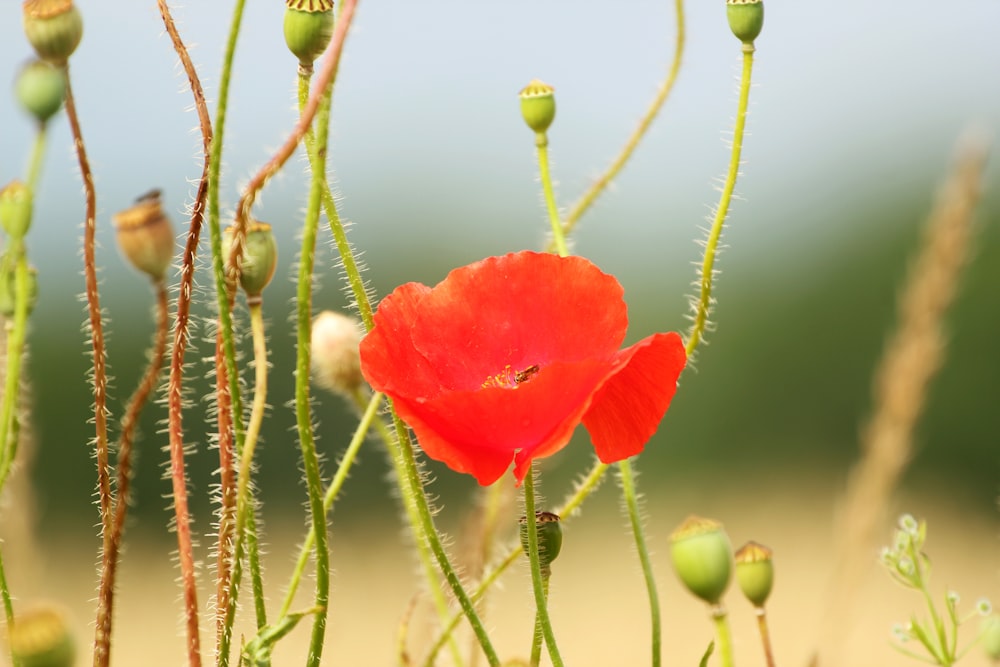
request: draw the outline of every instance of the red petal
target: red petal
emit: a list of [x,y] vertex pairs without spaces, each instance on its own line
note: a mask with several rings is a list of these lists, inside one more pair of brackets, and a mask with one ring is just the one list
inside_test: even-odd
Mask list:
[[504,473],[517,453],[519,463],[518,480],[524,476],[520,461],[554,453],[566,445],[590,403],[594,390],[613,367],[609,362],[586,361],[573,364],[552,363],[515,388],[488,387],[473,391],[445,392],[435,398],[423,401],[397,397],[395,404],[400,415],[413,429],[426,454],[457,471],[471,473],[483,484],[490,484]]
[[362,340],[359,351],[364,376],[374,389],[385,392],[393,396],[400,394],[413,397],[437,395],[442,389],[434,368],[414,346],[412,340],[412,326],[423,300],[431,289],[419,283],[409,283],[400,286],[380,302],[374,317],[375,326]]
[[579,257],[561,257],[551,254],[525,251],[487,259],[453,271],[421,300],[419,312],[412,328],[413,344],[434,367],[442,382],[451,389],[466,390],[476,389],[488,378],[510,365],[515,371],[537,364],[588,359],[609,360],[620,346],[627,328],[627,314],[622,287],[614,277],[602,272],[590,261]]
[[649,439],[655,432],[675,393],[678,379],[686,363],[685,348],[677,333],[658,333],[620,351],[619,361],[625,364],[619,371],[610,377],[596,393],[590,408],[582,420],[590,434],[595,451],[602,462],[613,463],[640,453]]

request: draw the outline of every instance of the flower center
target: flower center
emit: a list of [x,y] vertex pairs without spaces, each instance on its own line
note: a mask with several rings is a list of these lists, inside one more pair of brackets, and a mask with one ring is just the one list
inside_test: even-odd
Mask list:
[[514,371],[508,363],[502,372],[488,378],[482,385],[483,388],[498,387],[512,389],[516,389],[518,385],[528,381],[532,377],[540,371],[540,366],[536,364],[519,371]]

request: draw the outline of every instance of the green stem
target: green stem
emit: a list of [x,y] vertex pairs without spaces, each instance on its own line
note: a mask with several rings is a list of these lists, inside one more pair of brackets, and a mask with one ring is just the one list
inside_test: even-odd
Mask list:
[[[241,553],[244,540],[249,540],[250,536],[245,534],[250,517],[255,511],[251,483],[253,468],[252,462],[267,403],[267,379],[268,353],[263,321],[261,301],[248,299],[254,352],[255,376],[254,397],[244,442],[240,456],[240,465],[237,485],[237,515],[235,532],[236,552]],[[263,598],[254,595],[255,612],[258,631],[266,625],[266,611]]]
[[[368,401],[354,434],[343,456],[333,479],[324,496],[323,507],[325,513],[329,513],[345,481],[361,447],[373,423],[378,421],[376,416],[384,395],[376,392]],[[279,614],[279,619],[288,615],[316,539],[314,530],[311,528],[302,546]]]
[[30,188],[33,200],[37,195],[37,190],[46,143],[47,135],[46,130],[48,126],[44,123],[40,123],[36,133],[28,169],[27,174],[27,184]]
[[548,141],[546,132],[537,132],[535,139],[541,181],[546,207],[552,230],[552,242],[558,254],[563,257],[569,254],[566,244],[563,229],[555,199],[548,159]]
[[[2,602],[4,609],[7,631],[8,636],[15,621],[12,600],[8,588],[2,556],[2,550],[0,550],[0,596],[2,596]],[[21,662],[13,653],[13,649],[9,647],[11,651],[11,662],[14,667],[21,667]]]
[[553,667],[562,667],[563,663],[556,643],[547,608],[547,588],[543,582],[543,575],[539,557],[539,549],[537,523],[534,519],[536,515],[534,483],[534,471],[532,466],[525,477],[523,485],[524,491],[525,514],[527,521],[528,554],[536,607],[537,623],[545,640]]
[[[570,519],[586,498],[598,488],[609,466],[597,460],[594,466],[579,484],[568,500],[555,512],[565,521]],[[481,580],[471,596],[472,602],[477,603],[501,576],[524,552],[519,540],[508,551],[507,555]],[[422,667],[433,667],[438,653],[454,631],[462,617],[462,613],[455,613],[444,626],[442,634],[436,639]]]
[[626,459],[618,463],[622,492],[642,569],[649,600],[652,635],[651,645],[652,653],[652,666],[657,667],[661,664],[661,620],[659,598],[648,550],[645,539],[632,467],[630,459]]
[[[540,662],[543,637],[543,631],[540,614],[536,611],[532,644],[529,664],[533,667],[537,667]],[[551,570],[547,569],[542,571],[542,580],[544,597],[547,601],[548,598]]]
[[17,404],[19,396],[20,378],[30,305],[30,279],[28,263],[22,239],[11,238],[7,258],[15,262],[14,273],[15,308],[13,320],[6,323],[7,329],[6,374],[2,408],[0,408],[0,490],[2,490],[9,475],[18,450],[18,431]]
[[[675,0],[676,38],[673,59],[667,75],[639,123],[621,150],[604,172],[588,189],[566,215],[562,228],[566,236],[571,233],[582,216],[617,176],[630,158],[669,97],[672,91],[680,70],[686,40],[685,23],[683,0]],[[547,249],[551,252],[556,250],[555,244],[551,243]]]
[[712,608],[711,615],[715,626],[717,638],[717,646],[722,665],[722,667],[733,667],[734,664],[733,659],[731,635],[726,610],[720,604]]
[[323,501],[323,488],[314,439],[309,393],[312,309],[313,271],[322,189],[326,180],[325,159],[331,104],[332,83],[324,92],[315,120],[316,151],[310,151],[311,183],[302,235],[297,292],[297,341],[295,397],[297,427],[306,478],[312,527],[315,539],[315,606],[320,610],[315,614],[307,663],[308,667],[319,667],[321,661],[328,610],[329,590],[329,552],[327,542],[327,531]]
[[[403,503],[407,518],[415,537],[414,541],[427,586],[442,626],[448,622],[450,618],[448,602],[442,589],[440,580],[435,568],[433,554],[427,540],[419,539],[420,513],[415,502],[409,502],[404,496]],[[402,479],[406,474],[405,464],[397,451],[395,437],[381,419],[376,419],[375,426],[389,453],[397,479]],[[457,667],[461,667],[464,663],[457,644],[451,636],[448,641],[453,664]],[[352,398],[359,408],[363,407],[365,399],[358,390]]]
[[693,323],[686,345],[686,351],[689,359],[702,339],[711,311],[714,268],[719,243],[735,187],[739,171],[749,99],[754,48],[752,44],[743,44],[743,62],[740,86],[739,100],[728,171],[705,246],[705,250],[700,271],[700,295],[693,305],[694,311]]
[[[221,70],[213,137],[210,148],[208,179],[208,221],[212,268],[215,282],[219,345],[223,358],[219,368],[225,375],[220,387],[228,387],[228,396],[217,401],[218,410],[228,410],[228,415],[219,415],[221,424],[232,423],[237,453],[241,450],[243,435],[242,403],[236,359],[231,309],[224,267],[220,222],[220,180],[225,128],[233,62],[244,10],[245,0],[235,0]],[[232,475],[222,474],[220,494],[222,501],[218,542],[218,605],[221,618],[217,618],[216,659],[220,667],[228,667],[238,591],[242,572],[241,554],[235,554],[234,523],[231,519],[231,498],[235,495],[227,484]],[[227,434],[220,434],[220,446],[229,439]],[[248,526],[248,531],[255,531],[255,526]],[[220,451],[220,459],[228,455]],[[254,538],[251,548],[258,542]],[[251,513],[251,523],[256,524]]]

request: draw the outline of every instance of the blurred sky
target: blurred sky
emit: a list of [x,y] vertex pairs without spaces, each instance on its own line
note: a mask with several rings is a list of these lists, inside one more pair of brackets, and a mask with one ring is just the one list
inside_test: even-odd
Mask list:
[[[534,76],[556,86],[559,111],[550,140],[561,204],[568,205],[615,152],[654,92],[671,57],[674,27],[673,2],[523,1],[502,2],[362,0],[336,92],[331,160],[347,217],[358,223],[353,236],[376,270],[399,252],[453,256],[452,265],[488,254],[537,245],[545,229],[531,139],[518,114],[516,92]],[[972,120],[1000,128],[1000,44],[990,28],[1000,24],[1000,4],[993,0],[799,2],[768,0],[765,30],[759,39],[745,167],[728,239],[744,258],[790,241],[807,254],[850,225],[851,200],[887,196],[914,183],[935,183],[957,135]],[[728,134],[735,109],[739,46],[726,27],[723,2],[687,2],[688,49],[673,99],[612,193],[584,221],[576,248],[613,271],[638,274],[650,266],[688,268],[695,228],[716,198],[712,183],[725,172]],[[125,270],[112,244],[109,216],[152,187],[161,187],[178,223],[200,167],[191,99],[154,3],[82,2],[86,36],[72,62],[74,86],[97,182],[108,279]],[[232,86],[223,202],[231,207],[240,186],[286,135],[294,118],[294,61],[282,43],[282,1],[248,2]],[[82,195],[65,119],[58,116],[53,126],[32,244],[34,260],[76,272]],[[232,3],[213,1],[175,7],[175,15],[213,103]],[[301,159],[263,194],[258,212],[291,239],[303,198]],[[31,126],[6,94],[0,98],[0,180],[22,173],[32,138]],[[12,1],[0,8],[0,70],[9,80],[30,51],[20,29],[20,6]]]

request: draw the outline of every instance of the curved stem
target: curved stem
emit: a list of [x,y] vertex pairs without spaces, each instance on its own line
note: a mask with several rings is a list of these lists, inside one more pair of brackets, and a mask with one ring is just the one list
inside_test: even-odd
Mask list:
[[241,26],[245,0],[235,0],[221,71],[214,127],[215,132],[209,153],[209,171],[208,222],[212,269],[215,284],[218,325],[216,340],[216,398],[218,441],[220,461],[219,478],[220,487],[216,557],[216,661],[221,666],[228,665],[233,622],[228,620],[230,607],[236,604],[230,597],[230,586],[236,569],[243,570],[234,560],[236,498],[237,494],[234,464],[236,446],[234,439],[243,437],[242,404],[236,361],[230,299],[227,290],[222,253],[220,221],[220,174],[229,91],[236,46]]
[[702,339],[711,312],[712,300],[712,290],[717,250],[738,176],[749,100],[754,48],[751,44],[743,44],[743,62],[738,107],[731,150],[730,162],[726,178],[705,245],[705,250],[700,271],[700,292],[697,300],[693,302],[693,323],[686,345],[686,350],[689,360]]
[[534,491],[534,469],[528,471],[523,483],[524,493],[525,512],[527,528],[528,554],[536,607],[536,626],[540,627],[543,636],[545,640],[553,667],[562,667],[562,661],[551,625],[547,607],[547,587],[543,581],[543,574],[539,558],[539,551],[537,521],[533,520],[536,514]]
[[[597,460],[594,466],[578,485],[574,492],[555,513],[562,517],[563,522],[570,519],[583,502],[599,487],[609,466]],[[506,555],[479,583],[471,596],[473,603],[478,602],[503,573],[523,554],[523,548],[519,541],[508,550]],[[462,617],[462,613],[455,613],[445,626],[441,634],[436,640],[423,664],[424,667],[433,667],[438,654],[457,626]]]
[[[686,39],[685,22],[683,0],[675,0],[676,38],[673,59],[667,75],[645,113],[619,153],[605,170],[572,207],[566,216],[562,226],[564,232],[567,236],[573,231],[579,220],[583,215],[616,177],[630,158],[669,97],[672,91],[680,70]],[[556,250],[554,243],[550,243],[547,249],[551,252]]]
[[646,544],[632,467],[630,459],[626,459],[618,463],[622,492],[642,569],[649,600],[652,637],[651,643],[653,667],[658,667],[661,663],[661,620],[659,598],[648,549]]
[[716,629],[717,641],[717,645],[722,667],[733,667],[734,664],[733,659],[731,634],[726,611],[720,604],[712,608],[711,615]]
[[177,299],[173,342],[168,385],[168,427],[173,503],[178,544],[178,552],[184,591],[188,659],[190,667],[201,667],[196,574],[187,495],[183,434],[183,381],[184,359],[189,336],[188,328],[195,267],[195,262],[208,190],[208,176],[212,138],[212,129],[203,90],[195,68],[176,28],[165,0],[157,0],[160,13],[166,30],[187,75],[199,120],[202,137],[204,162],[196,193],[182,259],[181,276]]
[[566,245],[563,227],[560,221],[558,209],[556,204],[549,166],[548,153],[548,141],[546,132],[537,132],[535,140],[539,165],[540,176],[546,207],[552,230],[552,242],[557,253],[565,258],[569,253]]
[[116,492],[114,502],[113,518],[108,549],[102,556],[101,582],[99,586],[97,619],[95,626],[95,665],[109,665],[112,630],[115,583],[121,545],[128,511],[132,473],[133,443],[136,428],[143,409],[157,384],[165,356],[168,331],[168,297],[165,282],[161,279],[154,284],[156,303],[156,328],[148,365],[144,374],[129,402],[122,420],[118,446]]

